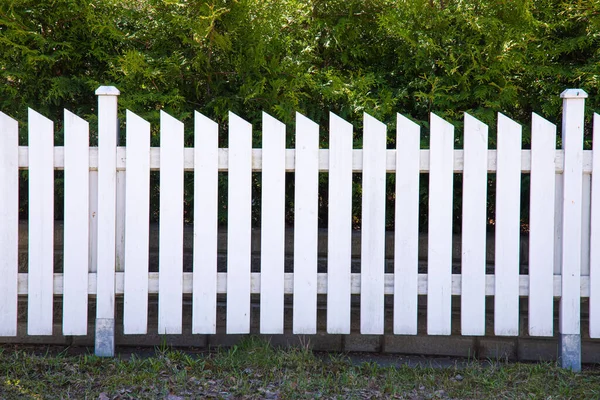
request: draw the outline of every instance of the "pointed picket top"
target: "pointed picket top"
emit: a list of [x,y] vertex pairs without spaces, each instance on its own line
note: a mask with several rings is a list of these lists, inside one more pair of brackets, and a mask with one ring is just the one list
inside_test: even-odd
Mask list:
[[264,111],[262,111],[262,119],[263,123],[266,122],[275,122],[282,123],[281,121]]
[[[43,132],[49,130],[53,135],[53,129],[54,125],[53,121],[45,117],[45,116],[30,108],[28,108],[28,124],[31,133],[31,128],[36,124],[40,124],[37,126],[42,126],[46,129],[42,129]],[[29,137],[31,141],[31,134]]]
[[[464,120],[465,126],[469,125],[472,129],[475,132],[482,133],[480,132],[487,131],[488,129],[488,125],[471,115],[465,112],[464,115]],[[465,131],[467,131],[466,128]]]
[[183,122],[180,121],[174,117],[162,110],[160,112],[160,116],[161,134],[168,131],[171,128],[175,129],[179,129],[183,126]]
[[195,129],[198,131],[203,127],[207,127],[218,128],[218,123],[201,113],[197,111],[194,112]]
[[[143,131],[147,130],[150,124],[150,122],[149,122],[133,112],[129,110],[126,110],[126,123],[131,124],[140,125],[141,127],[140,129]],[[162,113],[161,115],[161,124],[162,122]],[[165,113],[167,116],[169,115]]]
[[317,129],[317,133],[318,131],[319,125],[318,124],[302,114],[298,112],[296,112],[296,135],[299,131],[304,130],[307,132],[311,132],[316,129]]
[[277,131],[281,133],[285,136],[285,124],[269,114],[263,111],[262,114],[262,118],[263,132],[265,129],[265,127],[269,127],[276,131]]
[[339,132],[340,134],[344,134],[349,131],[350,135],[353,131],[353,125],[349,122],[332,112],[329,113],[330,119],[330,126],[338,128],[336,132]]
[[449,122],[434,113],[430,113],[430,132],[439,132],[443,134],[453,134],[454,126]]
[[83,131],[89,129],[89,123],[85,120],[72,112],[64,108],[64,116],[65,130],[69,129],[73,129],[77,132],[78,131]]
[[511,131],[515,130],[519,130],[519,133],[522,128],[521,124],[503,114],[499,112],[498,113],[498,127],[503,127]]
[[411,132],[415,132],[415,130],[420,130],[420,128],[419,124],[418,124],[407,117],[399,113],[397,113],[397,130],[402,129]]
[[556,129],[556,125],[548,120],[533,112],[532,113],[532,126],[538,126],[542,132],[553,129]]
[[0,131],[1,133],[5,133],[7,131],[11,131],[15,129],[18,129],[18,121],[14,119],[6,114],[0,111]]
[[229,111],[228,115],[229,119],[229,125],[230,129],[234,126],[239,126],[242,130],[246,129],[251,128],[252,124],[244,119],[240,117],[236,114],[230,111]]
[[[363,115],[364,127],[364,131],[367,131],[371,129],[375,130],[378,130],[387,129],[387,125],[364,111]],[[367,130],[367,126],[371,128]]]

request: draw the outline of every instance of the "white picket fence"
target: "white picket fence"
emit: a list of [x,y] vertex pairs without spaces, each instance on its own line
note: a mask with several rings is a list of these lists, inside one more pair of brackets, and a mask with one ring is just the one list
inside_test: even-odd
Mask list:
[[[600,172],[600,151],[583,151],[583,124],[585,91],[572,89],[563,92],[563,149],[556,149],[556,126],[534,113],[532,117],[531,150],[522,150],[521,125],[499,113],[496,150],[488,150],[488,126],[465,113],[464,150],[454,149],[454,126],[431,113],[429,150],[420,150],[420,127],[398,113],[396,149],[386,149],[386,125],[365,113],[362,149],[352,149],[353,126],[331,113],[329,128],[330,149],[319,149],[319,126],[299,113],[296,117],[296,149],[285,149],[286,125],[263,113],[261,149],[252,149],[252,125],[230,112],[229,117],[229,148],[218,148],[218,124],[196,112],[194,148],[184,148],[184,124],[162,111],[159,148],[150,148],[150,124],[129,110],[126,115],[127,147],[117,147],[117,89],[103,86],[99,90],[99,147],[89,147],[88,123],[65,109],[63,147],[54,146],[53,122],[29,109],[29,146],[18,146],[18,122],[0,112],[0,336],[16,336],[18,296],[27,296],[27,334],[53,335],[53,296],[63,295],[63,335],[87,335],[89,296],[96,296],[96,353],[110,356],[114,350],[115,295],[124,296],[124,334],[148,333],[148,293],[158,293],[158,333],[177,334],[182,332],[182,298],[185,293],[193,295],[192,333],[214,334],[217,326],[217,294],[226,293],[226,333],[250,333],[251,294],[260,294],[260,333],[279,334],[284,332],[284,294],[293,294],[293,333],[312,334],[317,332],[317,294],[327,294],[327,333],[348,334],[351,328],[351,295],[360,293],[360,330],[362,334],[384,334],[384,296],[393,295],[393,334],[417,334],[417,295],[427,295],[427,333],[434,336],[451,334],[451,297],[461,296],[461,334],[485,335],[485,296],[494,296],[494,334],[512,336],[519,335],[519,297],[529,297],[529,335],[553,336],[553,298],[560,298],[560,329],[563,351],[577,350],[580,331],[580,298],[589,297],[589,336],[600,338]],[[18,170],[29,170],[29,272],[18,273]],[[150,170],[160,170],[160,231],[159,273],[148,273]],[[328,273],[317,273],[318,197],[318,172],[329,173]],[[193,272],[183,272],[183,171],[194,171],[194,227]],[[55,169],[64,170],[64,274],[53,272],[54,239],[53,193]],[[227,273],[217,273],[217,172],[228,171]],[[251,172],[262,171],[261,273],[251,273]],[[462,248],[462,274],[452,274],[452,230],[453,174],[463,173]],[[295,172],[294,273],[284,273],[285,172]],[[418,274],[419,174],[429,173],[429,228],[427,274]],[[362,173],[361,274],[351,273],[352,173]],[[385,223],[386,173],[396,173],[394,273],[385,273]],[[519,275],[521,173],[530,173],[529,275]],[[486,274],[486,212],[488,173],[496,174],[495,275]],[[600,116],[594,115],[594,145],[600,145]]]

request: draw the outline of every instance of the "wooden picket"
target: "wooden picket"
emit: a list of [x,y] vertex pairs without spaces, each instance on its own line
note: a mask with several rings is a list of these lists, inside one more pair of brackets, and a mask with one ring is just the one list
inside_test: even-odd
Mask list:
[[360,316],[360,333],[365,334],[384,334],[384,283],[385,261],[385,210],[386,188],[385,158],[386,144],[386,125],[365,113],[363,121],[364,125],[363,140],[362,219],[361,234],[361,293]]
[[16,336],[17,332],[18,282],[18,214],[19,210],[18,171],[18,122],[0,111],[0,240],[0,290],[0,336]]
[[397,150],[396,161],[396,185],[394,263],[394,333],[416,335],[418,320],[418,250],[419,228],[419,184],[420,126],[401,115],[397,113],[397,121],[396,146]]
[[182,123],[164,112],[161,112],[161,137],[160,201],[159,242],[159,298],[158,333],[163,334],[177,334],[182,332],[183,300],[183,196],[184,173],[183,164],[184,140],[184,127]]
[[296,113],[296,159],[294,217],[294,265],[293,332],[299,334],[314,334],[317,330],[317,251],[318,229],[318,178],[319,144],[319,129],[318,125],[301,114]]
[[494,331],[497,336],[517,336],[519,329],[519,301],[520,223],[521,168],[519,155],[521,151],[521,126],[502,114],[498,114],[497,151],[496,191],[495,238],[495,274]]
[[[27,335],[54,334],[54,296],[63,296],[62,335],[88,334],[88,299],[96,296],[96,348],[98,355],[114,355],[115,296],[123,296],[123,334],[148,334],[149,325],[149,295],[158,294],[158,334],[181,334],[189,322],[183,317],[184,296],[192,294],[191,332],[195,334],[216,334],[219,326],[217,295],[226,294],[225,328],[228,334],[245,334],[255,331],[265,334],[317,334],[321,328],[317,312],[319,295],[326,295],[326,333],[347,334],[357,331],[352,316],[352,295],[360,295],[360,334],[381,335],[388,329],[398,336],[418,334],[419,296],[426,295],[427,334],[451,335],[453,318],[452,296],[460,296],[460,334],[471,336],[486,335],[486,297],[494,296],[494,335],[517,336],[521,333],[519,298],[528,297],[527,327],[529,336],[554,336],[554,300],[559,298],[561,365],[577,370],[580,360],[572,352],[580,346],[581,298],[589,297],[589,336],[600,338],[600,193],[599,116],[594,114],[593,151],[583,151],[584,92],[573,89],[563,92],[563,149],[556,149],[556,125],[533,113],[531,121],[531,150],[522,149],[522,125],[498,113],[497,149],[488,149],[488,126],[466,113],[464,117],[464,149],[455,149],[454,126],[434,114],[429,117],[429,149],[421,149],[420,126],[398,113],[396,121],[395,148],[387,149],[387,125],[364,113],[361,149],[353,149],[353,125],[331,112],[328,149],[319,149],[319,124],[296,113],[295,149],[286,149],[286,125],[263,112],[261,148],[252,149],[252,124],[229,112],[229,147],[218,148],[219,124],[196,112],[193,149],[184,149],[184,124],[162,111],[160,117],[160,147],[150,147],[151,125],[130,111],[126,112],[126,147],[117,147],[117,89],[103,86],[99,90],[99,147],[90,147],[88,122],[64,110],[65,146],[54,146],[54,122],[29,109],[28,146],[18,146],[18,122],[0,112],[0,332],[0,336],[17,336],[19,296],[27,296]],[[64,271],[54,271],[54,170],[64,170]],[[149,273],[150,171],[160,171],[159,271]],[[194,173],[193,272],[184,272],[184,170]],[[28,170],[28,270],[19,274],[19,169]],[[218,272],[219,171],[227,174],[227,272]],[[319,172],[328,173],[327,270],[319,273]],[[252,205],[253,171],[261,173],[260,272],[252,272]],[[361,174],[360,272],[352,272],[353,173]],[[294,191],[293,272],[285,272],[286,248],[286,173],[293,173]],[[428,173],[427,246],[427,272],[419,273],[421,173]],[[460,254],[453,254],[453,224],[454,176],[462,172],[462,218]],[[386,195],[394,199],[393,273],[386,272]],[[529,201],[528,273],[522,273],[521,201]],[[488,259],[488,192],[495,173],[494,260]],[[252,295],[260,295],[259,321],[251,320]],[[522,199],[521,179],[530,172],[530,199]],[[286,325],[286,294],[293,296],[291,325]],[[395,174],[395,189],[386,191],[387,173]],[[451,273],[457,256],[460,260],[460,273]],[[490,261],[495,265],[493,274],[485,273]],[[393,315],[393,326],[385,326],[388,315]],[[391,314],[386,314],[386,303],[393,305]]]
[[352,125],[330,112],[329,161],[329,197],[328,202],[336,206],[329,209],[328,219],[327,284],[327,332],[333,334],[349,334],[351,330],[351,288],[352,204],[352,149],[353,129]]
[[128,178],[126,184],[125,216],[126,220],[124,266],[124,305],[123,328],[125,334],[146,334],[148,322],[148,276],[149,222],[150,178],[149,162],[150,142],[150,124],[130,111],[127,111],[126,119],[127,151],[126,168]]
[[284,294],[283,290],[284,276],[285,244],[285,125],[263,112],[263,137],[262,178],[261,187],[262,191],[261,230],[261,282],[260,305],[260,332],[276,334],[284,332]]
[[216,334],[217,278],[217,233],[218,223],[217,219],[218,207],[218,124],[201,114],[196,112],[195,116],[194,177],[194,254],[192,325],[192,333]]
[[63,335],[86,335],[88,326],[88,294],[87,290],[89,247],[88,249],[89,233],[88,215],[89,209],[89,130],[88,123],[65,109],[65,136],[64,203],[64,244],[63,269],[64,273],[63,312]]
[[529,223],[529,269],[530,283],[529,306],[529,336],[552,336],[554,323],[553,312],[553,298],[552,283],[554,275],[554,254],[548,250],[548,243],[554,243],[554,205],[555,186],[554,159],[556,144],[556,126],[534,113],[532,119],[532,162],[530,180],[531,205]]
[[488,126],[465,113],[463,189],[462,219],[461,282],[462,286],[461,307],[461,334],[466,335],[474,335],[483,336],[485,332],[485,285],[486,263],[486,232],[487,184]]
[[230,153],[228,175],[228,184],[227,275],[227,316],[226,325],[227,333],[250,333],[250,284],[251,262],[251,191],[252,125],[230,112],[229,117],[229,149]]
[[428,254],[427,323],[427,333],[431,335],[449,335],[451,331],[451,299],[452,233],[453,169],[454,127],[436,115],[432,113],[430,121],[430,155],[429,200]]
[[53,122],[29,108],[28,128],[29,132],[29,190],[28,287],[28,320],[27,331],[29,335],[51,335],[53,331],[53,295],[54,243],[54,180],[53,151],[54,135]]

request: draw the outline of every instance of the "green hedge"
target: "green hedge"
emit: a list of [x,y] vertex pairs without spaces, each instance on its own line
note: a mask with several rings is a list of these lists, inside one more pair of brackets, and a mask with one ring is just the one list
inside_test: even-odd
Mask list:
[[[96,124],[96,99],[93,91],[100,85],[116,85],[122,93],[119,99],[122,119],[127,108],[153,123],[153,145],[158,145],[158,115],[161,108],[186,123],[186,145],[193,145],[192,121],[196,109],[222,124],[220,144],[226,146],[226,114],[230,109],[255,125],[254,147],[260,147],[260,113],[264,110],[288,124],[288,146],[293,147],[294,112],[299,111],[322,125],[321,144],[327,148],[328,111],[333,111],[355,125],[355,146],[361,147],[362,112],[367,112],[389,124],[388,146],[395,148],[395,112],[407,114],[423,126],[422,147],[428,147],[428,112],[434,112],[455,124],[457,148],[462,146],[462,114],[466,111],[490,125],[490,146],[495,147],[495,114],[500,111],[524,124],[524,146],[529,145],[530,112],[536,112],[554,122],[560,123],[560,92],[569,87],[583,88],[590,94],[588,110],[598,109],[600,78],[600,0],[574,1],[553,0],[497,1],[467,0],[297,0],[146,0],[5,0],[0,3],[0,110],[20,120],[24,143],[27,107],[31,107],[57,121],[57,144],[62,143],[62,108],[66,108],[89,120],[93,130]],[[186,218],[192,219],[191,179],[186,178]],[[360,178],[355,184],[355,222],[360,223]],[[326,225],[327,185],[323,177],[321,224]],[[393,222],[393,176],[390,176],[388,226]],[[423,182],[422,223],[426,222],[426,175]],[[460,221],[460,196],[455,196],[456,219]],[[289,179],[289,203],[293,202],[293,181]],[[493,219],[493,192],[490,196],[490,219]],[[221,207],[220,222],[226,222],[225,209]],[[26,198],[22,198],[23,217],[26,217]],[[57,218],[61,216],[61,201],[57,200]],[[254,192],[259,193],[259,174]],[[258,217],[259,201],[254,202]],[[590,145],[588,126],[586,144]]]

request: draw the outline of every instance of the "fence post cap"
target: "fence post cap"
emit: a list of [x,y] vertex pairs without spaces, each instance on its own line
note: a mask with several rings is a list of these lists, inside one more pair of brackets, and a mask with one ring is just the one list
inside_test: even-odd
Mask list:
[[120,95],[120,92],[116,87],[112,86],[100,86],[95,92],[95,94],[99,96],[104,95],[112,96],[116,96]]
[[580,89],[567,89],[561,93],[560,97],[564,99],[575,99],[577,98],[584,99],[588,97],[588,95],[584,90]]

